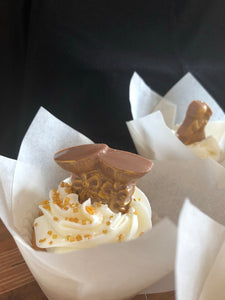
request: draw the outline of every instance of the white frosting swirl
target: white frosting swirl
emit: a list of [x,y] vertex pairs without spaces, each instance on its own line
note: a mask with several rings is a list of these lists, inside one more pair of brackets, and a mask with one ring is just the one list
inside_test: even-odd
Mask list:
[[136,187],[134,192],[129,210],[126,214],[115,213],[109,209],[108,205],[97,203],[91,204],[91,198],[80,204],[78,201],[78,195],[71,192],[70,185],[70,178],[68,178],[59,185],[57,190],[50,191],[50,200],[43,201],[39,207],[43,215],[35,219],[34,223],[34,227],[36,239],[36,245],[40,248],[46,248],[47,251],[60,253],[77,249],[87,248],[96,246],[100,244],[114,242],[131,240],[137,237],[152,227],[151,220],[151,208],[147,197]]

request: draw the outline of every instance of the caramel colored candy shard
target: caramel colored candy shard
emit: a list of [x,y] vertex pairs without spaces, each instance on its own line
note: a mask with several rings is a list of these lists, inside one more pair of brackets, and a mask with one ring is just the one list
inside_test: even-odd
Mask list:
[[92,202],[100,202],[107,205],[115,212],[120,212],[125,213],[129,208],[130,201],[135,188],[136,180],[149,172],[153,166],[152,162],[138,155],[124,151],[112,149],[104,144],[88,144],[69,148],[60,151],[56,153],[54,158],[60,167],[72,173],[72,187],[74,192],[78,194],[80,203],[82,203],[91,197]]
[[205,127],[208,121],[212,114],[212,111],[209,106],[205,103],[201,101],[197,100],[191,102],[186,113],[186,115],[185,119],[179,128],[177,132],[178,138],[186,145],[192,144],[192,143],[201,141],[201,140],[205,139]]
[[36,238],[34,229],[33,227],[32,236],[32,248],[36,250],[42,251],[46,251],[46,249],[44,248],[39,248],[36,243]]

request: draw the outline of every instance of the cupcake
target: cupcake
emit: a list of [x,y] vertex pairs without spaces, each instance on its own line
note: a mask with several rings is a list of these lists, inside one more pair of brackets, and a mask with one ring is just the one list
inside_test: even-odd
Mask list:
[[103,144],[88,144],[69,148],[62,150],[55,154],[54,158],[57,164],[64,169],[70,172],[71,176],[61,181],[56,189],[51,190],[49,194],[49,199],[42,201],[39,206],[40,214],[34,221],[33,248],[40,250],[45,250],[49,252],[61,253],[79,249],[95,247],[101,244],[108,243],[128,241],[136,238],[152,227],[151,216],[151,207],[147,198],[141,190],[136,187],[136,180],[149,172],[153,166],[152,162],[138,155],[123,151],[112,149]]
[[[97,164],[93,163],[93,154],[87,167],[88,154],[81,148],[84,159],[78,157],[66,159],[63,155],[63,151],[55,156],[56,164],[53,160],[54,152],[68,147],[93,143],[88,138],[57,119],[43,108],[41,108],[32,122],[21,145],[17,161],[2,157],[1,160],[2,178],[1,217],[14,238],[17,245],[26,263],[40,287],[48,299],[65,300],[77,299],[108,300],[128,299],[163,279],[173,271],[176,240],[176,226],[168,218],[162,219],[154,226],[140,237],[127,241],[116,239],[116,242],[108,242],[95,247],[79,249],[63,253],[48,252],[49,250],[40,245],[39,251],[31,247],[32,235],[32,230],[37,231],[40,224],[35,225],[39,211],[43,214],[39,206],[44,206],[43,211],[49,212],[50,200],[48,196],[50,190],[57,188],[50,193],[53,201],[58,203],[58,188],[68,194],[74,193],[78,195],[79,205],[85,203],[84,195],[91,199],[89,207],[107,204],[109,208],[114,214],[119,213],[123,216],[128,214],[137,188],[133,188],[137,179],[151,169],[152,165],[148,160],[140,160],[135,155],[127,156],[97,145],[99,151],[94,150]],[[77,168],[84,160],[86,164],[82,168],[86,174],[90,172],[89,168],[94,166],[98,169],[104,169],[104,173],[112,184],[119,197],[107,197],[108,184],[104,186],[104,196],[101,192],[94,194],[96,186],[92,180],[92,189],[88,190],[87,177],[74,170],[68,168],[69,164]],[[144,186],[143,182],[151,188],[155,175],[151,172],[136,182],[142,186],[148,197],[158,189],[162,189],[165,182],[161,180],[150,190]],[[58,239],[54,234],[60,234],[49,227],[38,240],[50,237],[53,242]],[[71,210],[76,208],[70,199]],[[134,203],[141,202],[136,196]],[[63,212],[69,211],[66,204]],[[87,208],[88,212],[93,212],[93,208]],[[67,154],[71,154],[71,150],[67,149]],[[160,213],[162,218],[167,213]],[[69,201],[65,199],[63,206]],[[59,220],[56,225],[62,225]],[[33,237],[36,245],[36,236]],[[92,198],[96,196],[97,202]],[[87,235],[86,240],[91,241]],[[106,237],[107,233],[101,234]],[[62,169],[58,164],[67,170]]]
[[207,128],[206,126],[212,114],[211,108],[205,103],[198,100],[196,100],[191,102],[187,110],[185,118],[183,122],[175,131],[177,136],[189,149],[202,159],[209,158],[219,162],[223,160],[223,152],[219,144],[219,143],[213,135],[208,135]]

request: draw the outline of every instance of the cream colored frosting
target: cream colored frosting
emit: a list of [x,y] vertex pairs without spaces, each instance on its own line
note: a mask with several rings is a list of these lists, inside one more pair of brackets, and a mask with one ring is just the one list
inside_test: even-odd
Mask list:
[[80,204],[78,200],[78,195],[72,192],[70,186],[70,178],[68,178],[59,185],[57,190],[50,190],[49,199],[42,202],[39,207],[43,215],[35,219],[34,226],[37,247],[45,248],[50,252],[55,252],[60,253],[78,249],[93,247],[105,243],[127,241],[136,238],[147,230],[152,227],[151,218],[151,208],[148,199],[141,190],[136,187],[134,192],[129,210],[126,214],[115,213],[109,209],[108,205],[104,204],[96,203],[91,204],[91,199],[87,199],[84,203]]
[[222,154],[222,150],[220,148],[218,143],[214,137],[210,136],[201,141],[193,143],[194,144],[187,145],[188,148],[198,156],[203,159],[208,158],[210,158],[216,161],[221,161]]
[[[219,122],[210,122],[207,124],[205,129],[206,133],[206,138],[199,142],[196,142],[192,144],[188,145],[186,145],[189,149],[199,157],[203,159],[208,158],[212,159],[216,161],[221,162],[224,158],[224,152],[222,148],[221,147],[221,141],[223,141],[224,137],[225,122],[221,121],[217,121]],[[175,125],[173,129],[171,129],[174,134],[176,135],[177,130],[179,127],[179,125]]]

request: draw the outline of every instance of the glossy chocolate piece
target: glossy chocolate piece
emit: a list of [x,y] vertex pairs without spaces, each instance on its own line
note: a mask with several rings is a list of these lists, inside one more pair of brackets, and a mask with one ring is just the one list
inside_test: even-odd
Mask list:
[[185,119],[177,131],[177,135],[180,140],[186,145],[192,144],[192,143],[201,141],[201,140],[205,139],[205,127],[208,121],[212,114],[212,111],[209,106],[205,103],[201,101],[197,100],[191,102],[186,113],[186,115]]
[[124,213],[128,211],[131,198],[135,188],[136,180],[149,172],[153,166],[152,162],[138,155],[124,151],[112,149],[104,144],[88,144],[69,148],[60,151],[56,153],[54,158],[58,165],[64,169],[72,173],[72,185],[73,191],[79,195],[79,201],[82,203],[91,197],[92,202],[100,202],[109,206],[112,211]]

